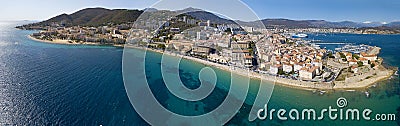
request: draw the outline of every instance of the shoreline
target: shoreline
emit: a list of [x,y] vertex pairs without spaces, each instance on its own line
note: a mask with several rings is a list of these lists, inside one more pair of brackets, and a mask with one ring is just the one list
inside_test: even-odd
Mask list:
[[[251,79],[256,79],[266,81],[283,86],[290,88],[293,88],[305,90],[339,90],[360,89],[364,89],[369,87],[380,81],[386,80],[393,75],[395,71],[391,70],[385,68],[386,75],[382,76],[376,76],[357,82],[349,83],[345,83],[340,85],[334,84],[338,81],[329,82],[331,83],[325,82],[308,82],[297,80],[287,79],[274,76],[266,75],[247,70],[242,69],[238,68],[232,69],[233,67],[220,64],[211,62],[196,58],[177,54],[173,54],[159,50],[138,47],[125,44],[126,45],[109,45],[107,46],[130,48],[140,49],[146,51],[150,51],[171,56],[178,56],[191,61],[203,64],[203,65],[212,66],[227,72],[232,72],[241,76],[247,77],[247,76]],[[50,41],[37,39],[28,34],[28,38],[40,42],[55,44],[72,45],[90,45],[97,46],[102,45],[95,43],[71,43],[67,40],[62,40]]]
[[[346,86],[340,85],[335,85],[333,86],[328,83],[320,82],[307,82],[276,77],[277,76],[271,76],[249,71],[248,72],[248,76],[247,73],[243,73],[248,70],[239,69],[240,68],[236,69],[232,70],[231,67],[232,66],[228,66],[199,59],[193,57],[185,56],[177,54],[173,54],[160,51],[162,50],[157,50],[145,48],[142,48],[134,46],[126,46],[124,47],[131,48],[140,49],[146,51],[150,51],[171,56],[178,56],[191,61],[203,64],[203,65],[210,66],[220,69],[227,72],[233,72],[241,76],[247,77],[247,76],[252,79],[255,79],[267,81],[276,84],[290,88],[293,88],[305,90],[341,90],[360,89],[364,89],[369,87],[372,85],[376,84],[377,82],[385,80],[391,77],[394,73],[394,71],[386,69],[386,73],[387,72],[386,76],[375,76],[371,78],[360,81],[362,82],[347,83]],[[334,80],[333,83],[335,82]]]
[[[57,39],[52,41],[46,40],[38,39],[30,35],[26,36],[30,39],[31,39],[35,41],[46,43],[53,44],[68,45],[86,45],[101,46],[102,46],[106,44],[102,44],[90,42],[82,42],[78,43],[76,42],[72,42],[69,40],[63,40]],[[106,45],[107,46],[122,47],[124,47],[124,45],[117,45],[113,44],[115,45]]]

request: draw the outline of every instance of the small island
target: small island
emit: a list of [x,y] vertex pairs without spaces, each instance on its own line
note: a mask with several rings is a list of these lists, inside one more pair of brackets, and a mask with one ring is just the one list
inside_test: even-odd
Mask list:
[[[229,71],[239,71],[238,74],[246,75],[247,71],[252,78],[263,79],[292,87],[298,87],[308,89],[348,89],[365,88],[379,81],[390,77],[395,71],[384,66],[382,58],[377,56],[382,48],[366,45],[349,45],[333,50],[322,49],[311,42],[303,39],[308,34],[296,34],[301,33],[329,32],[334,33],[357,33],[361,34],[370,33],[371,27],[368,32],[360,31],[369,28],[362,28],[358,29],[352,28],[279,28],[282,26],[261,28],[249,26],[239,26],[230,20],[224,19],[205,11],[200,11],[178,14],[174,11],[162,11],[152,10],[153,15],[164,16],[162,22],[154,22],[155,17],[145,20],[138,19],[143,12],[138,10],[111,10],[99,8],[81,10],[79,14],[84,12],[96,15],[92,10],[104,12],[102,16],[110,20],[99,21],[99,15],[95,16],[85,22],[77,21],[79,16],[77,13],[69,15],[63,14],[47,21],[16,27],[21,29],[36,30],[41,31],[28,36],[32,39],[43,42],[59,44],[81,44],[121,46],[145,49],[167,54],[178,55],[191,60]],[[399,30],[386,29],[373,33],[378,34],[396,34]],[[195,17],[207,15],[208,19]],[[127,19],[123,16],[129,15],[133,19]],[[149,27],[157,29],[148,31]]]

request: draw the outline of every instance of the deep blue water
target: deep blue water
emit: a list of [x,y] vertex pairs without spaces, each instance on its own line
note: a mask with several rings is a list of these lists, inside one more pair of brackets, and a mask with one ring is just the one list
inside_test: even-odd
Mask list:
[[[331,34],[325,33],[327,34],[309,34],[309,38],[306,39],[311,40],[316,40],[321,41],[316,43],[348,43],[357,45],[361,44],[365,44],[373,46],[377,46],[382,48],[381,52],[379,56],[383,57],[386,62],[393,66],[395,66],[400,67],[400,60],[398,57],[398,51],[400,48],[400,35],[379,35],[371,34],[373,35],[363,34]],[[340,47],[344,45],[321,45],[321,48],[326,47],[327,49],[334,50],[334,48]]]
[[[26,31],[14,29],[15,23],[1,22],[0,27],[0,125],[148,125],[136,113],[129,101],[124,87],[122,75],[122,48],[102,46],[77,46],[48,44],[29,40],[26,36],[35,31]],[[375,112],[388,113],[400,113],[400,92],[399,79],[396,77],[390,80],[379,82],[377,87],[354,92],[340,91],[330,91],[324,95],[303,90],[288,88],[276,84],[273,95],[269,103],[269,108],[308,108],[313,107],[317,109],[336,105],[337,97],[346,97],[349,102],[349,107],[364,108],[372,108]],[[215,69],[218,76],[217,88],[209,97],[201,101],[189,103],[176,98],[170,94],[163,84],[159,66],[160,54],[154,53],[149,53],[149,61],[146,65],[148,69],[147,78],[151,87],[159,102],[172,111],[182,114],[193,115],[200,114],[210,111],[220,104],[226,96],[230,78],[225,76],[230,73]],[[252,80],[246,103],[238,113],[229,123],[235,125],[262,125],[266,124],[279,125],[319,125],[323,124],[332,125],[346,124],[353,125],[398,125],[396,121],[383,122],[357,121],[349,121],[345,122],[325,120],[321,121],[296,121],[258,120],[254,122],[247,121],[248,114],[255,97],[259,81]],[[344,38],[348,41],[382,46],[382,52],[381,56],[385,58],[386,63],[392,66],[400,67],[400,60],[397,54],[399,47],[399,36],[363,35],[336,34],[331,38],[317,38],[329,41],[337,41],[333,38]],[[181,64],[182,79],[186,86],[194,88],[198,86],[198,73],[204,65],[185,60]],[[182,111],[191,111],[190,104],[200,104],[204,104],[204,110],[199,113],[186,113]],[[371,91],[371,97],[367,99],[362,91]]]
[[15,125],[47,125],[51,124],[60,125],[99,125],[146,124],[139,118],[138,118],[127,98],[122,80],[121,69],[122,53],[123,49],[112,47],[55,45],[37,42],[28,39],[26,36],[34,31],[27,31],[17,30],[12,28],[16,24],[6,24],[4,23],[0,25],[0,125],[10,124]]

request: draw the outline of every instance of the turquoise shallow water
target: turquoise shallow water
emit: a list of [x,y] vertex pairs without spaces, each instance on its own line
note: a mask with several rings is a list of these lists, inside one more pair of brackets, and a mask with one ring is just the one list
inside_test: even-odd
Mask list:
[[[0,125],[121,125],[147,125],[147,123],[138,116],[130,103],[126,94],[122,78],[121,66],[123,49],[114,47],[96,46],[78,46],[58,45],[42,43],[29,40],[26,36],[34,31],[23,31],[14,29],[16,22],[1,22],[0,28]],[[331,106],[336,106],[336,100],[340,97],[347,98],[349,108],[369,108],[378,113],[395,113],[399,118],[400,94],[399,78],[395,77],[390,80],[379,82],[377,87],[371,88],[353,92],[343,91],[330,91],[323,95],[309,91],[289,88],[276,85],[268,107],[277,109],[282,108],[289,110],[293,108],[301,109],[306,108],[313,108],[317,110]],[[190,115],[196,115],[208,112],[217,107],[226,97],[230,82],[229,73],[221,70],[215,69],[218,78],[217,87],[208,98],[195,102],[189,102],[176,98],[164,86],[160,71],[161,54],[149,52],[147,56],[146,68],[149,84],[158,101],[170,110],[179,114]],[[227,125],[261,125],[265,124],[276,125],[319,125],[323,124],[334,125],[344,124],[369,125],[397,125],[397,121],[333,121],[329,120],[315,121],[294,121],[260,120],[253,122],[246,121],[259,85],[257,80],[252,80],[249,94],[244,105],[231,121]],[[347,42],[371,44],[382,47],[382,55],[388,65],[400,67],[400,61],[396,52],[400,47],[400,35],[366,35],[334,34],[333,37],[317,38],[321,40],[336,42],[336,38],[346,38]],[[180,65],[181,75],[184,84],[191,89],[199,86],[198,73],[205,66],[188,60],[183,60]],[[367,90],[371,93],[371,97],[366,98],[364,92]]]

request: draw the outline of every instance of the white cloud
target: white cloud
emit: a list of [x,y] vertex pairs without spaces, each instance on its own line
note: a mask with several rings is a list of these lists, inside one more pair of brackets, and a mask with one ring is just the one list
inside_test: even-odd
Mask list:
[[373,22],[370,21],[366,21],[362,23],[369,24]]

